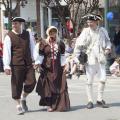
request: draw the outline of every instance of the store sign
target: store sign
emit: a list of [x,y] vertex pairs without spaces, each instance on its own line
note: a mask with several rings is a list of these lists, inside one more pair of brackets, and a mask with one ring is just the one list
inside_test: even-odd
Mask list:
[[4,21],[3,19],[4,24],[8,24],[8,17],[4,17]]

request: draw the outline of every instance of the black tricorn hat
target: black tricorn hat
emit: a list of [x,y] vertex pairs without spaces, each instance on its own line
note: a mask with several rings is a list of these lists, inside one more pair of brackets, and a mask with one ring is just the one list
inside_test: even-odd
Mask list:
[[89,14],[82,17],[82,18],[87,20],[91,20],[95,21],[102,20],[103,19],[101,15],[91,14]]
[[12,18],[12,22],[26,22],[24,21],[26,20],[21,17],[14,17],[16,18]]

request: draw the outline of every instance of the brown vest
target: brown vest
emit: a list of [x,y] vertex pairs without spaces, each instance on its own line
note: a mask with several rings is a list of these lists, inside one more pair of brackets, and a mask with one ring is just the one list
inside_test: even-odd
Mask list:
[[24,33],[17,35],[15,33],[11,32],[8,33],[9,38],[10,36],[11,42],[11,65],[31,65],[32,63],[31,53],[30,48],[30,43],[29,32],[25,31],[22,32]]

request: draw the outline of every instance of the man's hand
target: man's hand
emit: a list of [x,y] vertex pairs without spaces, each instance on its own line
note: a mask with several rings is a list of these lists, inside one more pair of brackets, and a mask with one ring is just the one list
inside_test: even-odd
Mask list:
[[11,70],[9,69],[5,69],[4,71],[6,75],[11,75]]
[[64,72],[68,72],[68,67],[69,66],[65,65],[63,71]]
[[110,49],[106,49],[105,51],[105,55],[107,55],[111,53],[111,50]]

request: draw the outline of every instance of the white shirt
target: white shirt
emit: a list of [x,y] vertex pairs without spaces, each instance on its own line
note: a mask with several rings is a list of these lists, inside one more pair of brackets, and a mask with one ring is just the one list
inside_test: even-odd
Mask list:
[[[7,34],[6,36],[3,43],[3,59],[4,69],[11,69],[10,65],[11,61],[11,40],[9,36]],[[34,36],[30,33],[32,32],[29,32],[30,38],[30,47],[32,60],[34,61],[34,60],[33,52],[35,47],[35,43]],[[16,32],[12,30],[12,32],[14,32],[15,34],[19,34],[17,33]]]

